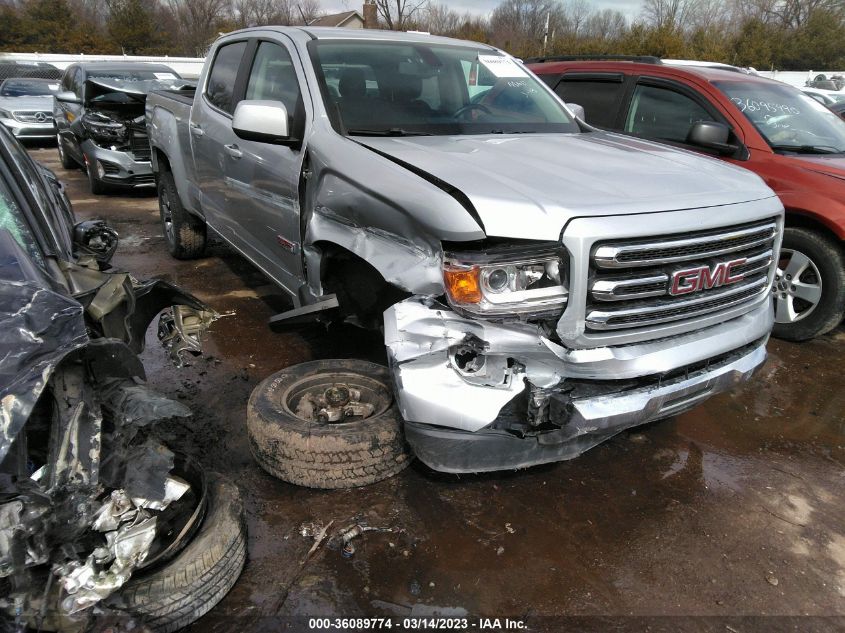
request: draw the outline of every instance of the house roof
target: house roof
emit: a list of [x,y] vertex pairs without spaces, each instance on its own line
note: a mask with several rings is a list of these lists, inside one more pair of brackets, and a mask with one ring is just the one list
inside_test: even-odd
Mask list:
[[326,15],[316,19],[309,23],[308,26],[336,27],[340,27],[356,16],[363,22],[363,17],[361,13],[355,9],[351,11]]

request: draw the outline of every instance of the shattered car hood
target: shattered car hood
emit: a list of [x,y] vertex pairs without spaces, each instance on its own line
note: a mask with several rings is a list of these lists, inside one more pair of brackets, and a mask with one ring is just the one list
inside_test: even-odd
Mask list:
[[177,89],[190,83],[183,80],[168,79],[164,80],[130,80],[110,78],[90,78],[86,80],[85,95],[86,103],[103,101],[109,95],[125,95],[128,102],[143,103],[150,92],[156,90]]
[[0,431],[0,462],[4,459],[14,439],[24,425],[54,370],[68,354],[86,345],[89,341],[83,314],[83,307],[79,302],[51,287],[45,278],[40,276],[27,255],[5,230],[0,230],[0,331]]
[[481,218],[487,235],[529,239],[557,239],[566,223],[574,217],[657,212],[733,204],[773,197],[774,193],[754,173],[700,155],[616,134],[594,132],[577,134],[488,135],[478,136],[377,138],[354,137],[357,142],[415,170],[424,172],[463,192],[469,199]]

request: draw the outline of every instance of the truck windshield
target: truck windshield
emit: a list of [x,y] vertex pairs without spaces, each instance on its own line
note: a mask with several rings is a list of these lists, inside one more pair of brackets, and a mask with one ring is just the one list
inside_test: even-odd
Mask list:
[[519,62],[489,49],[451,45],[402,42],[317,40],[309,44],[327,110],[337,131],[351,135],[439,135],[577,132],[579,128],[558,101]]
[[790,86],[760,82],[718,81],[714,83],[750,121],[775,151],[811,154],[837,154],[845,152],[845,122],[813,98]]

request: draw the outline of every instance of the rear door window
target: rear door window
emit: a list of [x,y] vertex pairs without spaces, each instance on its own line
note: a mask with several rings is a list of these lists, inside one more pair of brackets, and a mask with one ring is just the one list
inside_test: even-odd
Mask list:
[[217,108],[227,113],[232,114],[234,110],[233,94],[238,70],[247,45],[246,40],[221,46],[218,50],[214,60],[206,86],[205,93],[209,102]]
[[714,117],[710,115],[704,107],[691,97],[669,88],[645,84],[638,84],[634,91],[623,131],[647,138],[684,143],[693,124],[700,121],[715,121]]
[[626,85],[622,74],[608,73],[607,76],[566,74],[554,90],[565,102],[581,105],[584,109],[586,121],[592,125],[609,129],[616,127],[617,117],[624,98]]

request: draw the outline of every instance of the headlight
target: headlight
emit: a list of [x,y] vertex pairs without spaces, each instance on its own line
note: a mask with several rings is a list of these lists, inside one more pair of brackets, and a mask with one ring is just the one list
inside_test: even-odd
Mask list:
[[460,310],[483,316],[534,316],[560,314],[568,301],[568,254],[558,243],[554,245],[517,253],[512,248],[502,249],[498,252],[493,249],[480,253],[447,253],[444,259],[444,283],[450,304]]
[[82,124],[88,133],[92,140],[110,143],[122,140],[126,132],[126,127],[123,123],[116,121],[112,121],[100,115],[89,115],[87,114],[82,116]]
[[12,119],[13,118],[12,114],[8,111],[4,109],[0,109],[0,118]]

